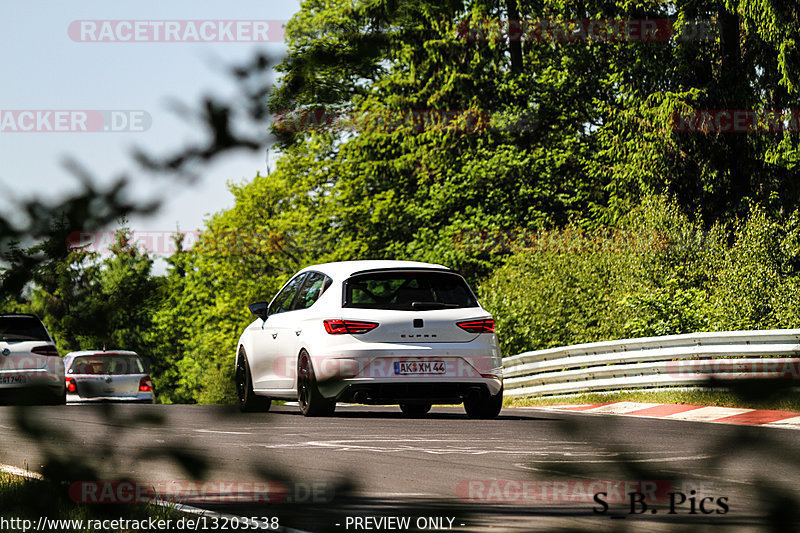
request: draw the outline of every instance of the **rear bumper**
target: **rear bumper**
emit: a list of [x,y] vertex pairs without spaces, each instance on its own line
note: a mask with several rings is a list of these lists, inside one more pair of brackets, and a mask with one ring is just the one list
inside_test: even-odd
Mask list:
[[[442,404],[458,404],[471,395],[480,394],[496,395],[502,390],[502,362],[493,342],[488,342],[483,337],[471,342],[457,343],[404,344],[356,342],[310,353],[320,393],[327,398],[334,398],[338,401],[371,404],[391,404],[429,401]],[[436,369],[430,368],[413,373],[407,373],[397,365],[412,362],[436,364]]]
[[53,373],[50,369],[27,369],[25,370],[4,370],[0,371],[0,389],[15,389],[33,387],[51,387],[57,389],[64,389],[64,374]]
[[155,403],[155,397],[150,393],[134,396],[120,397],[113,396],[85,397],[75,394],[70,394],[68,393],[66,398],[68,403],[145,403],[150,404]]
[[502,389],[502,381],[498,379],[483,379],[457,380],[447,381],[431,379],[362,379],[334,380],[318,383],[321,394],[328,398],[334,398],[338,401],[367,404],[387,404],[428,402],[443,404],[460,404],[468,397],[476,395],[497,395]]
[[[424,381],[436,380],[445,382],[456,381],[468,381],[502,377],[502,361],[500,357],[484,347],[470,349],[460,346],[456,349],[447,344],[441,350],[436,347],[405,346],[399,350],[396,345],[370,345],[368,349],[359,351],[347,350],[323,352],[310,352],[315,374],[318,381],[349,379],[362,379],[407,381],[417,379]],[[425,372],[403,375],[399,373],[396,364],[411,362],[437,363],[444,366],[444,371],[429,369]],[[284,375],[289,375],[287,369]]]

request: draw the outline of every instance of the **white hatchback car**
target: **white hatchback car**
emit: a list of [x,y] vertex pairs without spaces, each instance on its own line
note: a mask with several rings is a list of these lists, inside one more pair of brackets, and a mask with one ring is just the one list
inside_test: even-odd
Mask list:
[[503,398],[502,365],[492,316],[480,306],[473,292],[461,275],[441,265],[404,261],[350,261],[310,266],[300,271],[287,282],[269,304],[265,302],[250,304],[250,310],[258,317],[241,335],[235,360],[235,374],[239,407],[244,411],[268,410],[272,399],[297,399],[304,416],[333,414],[337,401],[367,404],[398,404],[408,416],[423,416],[434,404],[464,404],[468,416],[475,418],[495,418],[500,412]]

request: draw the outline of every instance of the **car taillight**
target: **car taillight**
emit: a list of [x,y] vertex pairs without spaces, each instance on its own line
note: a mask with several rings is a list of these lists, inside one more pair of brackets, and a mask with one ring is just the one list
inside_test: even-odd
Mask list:
[[494,319],[481,319],[479,320],[472,320],[457,322],[457,325],[464,330],[470,333],[494,333]]
[[59,356],[57,349],[54,345],[42,345],[31,348],[31,352],[39,355],[52,356]]
[[71,393],[75,393],[77,389],[76,381],[72,378],[66,378],[66,386],[67,392]]
[[140,379],[139,390],[141,392],[151,392],[153,389],[153,385],[150,376],[145,376]]
[[371,322],[348,320],[329,319],[323,321],[324,327],[327,333],[332,335],[345,334],[362,334],[371,331],[380,325],[380,324]]
[[502,381],[503,377],[503,367],[499,367],[492,369],[486,373],[481,373],[481,377],[488,378],[498,379]]

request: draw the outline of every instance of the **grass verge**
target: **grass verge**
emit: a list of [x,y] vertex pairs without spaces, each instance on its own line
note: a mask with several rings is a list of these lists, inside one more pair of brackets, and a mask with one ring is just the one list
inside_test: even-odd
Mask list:
[[588,393],[576,395],[553,397],[505,398],[504,407],[547,406],[571,404],[595,404],[628,401],[632,402],[681,404],[792,411],[800,412],[800,390],[779,388],[775,390],[763,390],[752,392],[713,389],[693,390],[673,389],[653,391],[628,391],[612,393]]
[[[0,530],[7,531],[18,530],[22,531],[26,520],[30,525],[26,529],[33,530],[37,525],[41,517],[62,522],[57,525],[51,522],[45,531],[124,533],[151,531],[147,521],[171,520],[172,524],[187,516],[173,507],[150,504],[132,504],[92,505],[75,503],[69,496],[69,487],[44,480],[27,478],[0,471]],[[142,527],[136,527],[139,521]]]

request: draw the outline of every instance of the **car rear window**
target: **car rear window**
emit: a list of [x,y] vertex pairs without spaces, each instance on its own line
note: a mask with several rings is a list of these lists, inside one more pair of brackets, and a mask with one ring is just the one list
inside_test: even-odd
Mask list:
[[52,342],[46,330],[41,322],[38,318],[31,316],[0,316],[0,340],[4,341],[25,340],[30,340]]
[[86,374],[93,375],[110,374],[114,375],[135,374],[144,374],[144,369],[141,361],[137,356],[121,355],[113,355],[100,356],[93,355],[89,356],[79,356],[74,359],[71,364],[68,373],[75,374]]
[[477,307],[478,304],[472,292],[462,277],[454,273],[423,271],[390,271],[388,272],[376,272],[354,275],[345,282],[343,307],[397,310],[420,310]]

